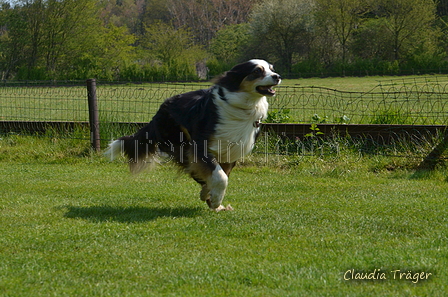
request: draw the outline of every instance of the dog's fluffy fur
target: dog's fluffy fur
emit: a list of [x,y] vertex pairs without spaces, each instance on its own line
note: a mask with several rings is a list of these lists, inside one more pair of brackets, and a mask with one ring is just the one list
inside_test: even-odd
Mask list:
[[265,96],[275,96],[275,91],[271,88],[281,83],[281,78],[266,61],[255,59],[235,66],[229,71],[215,80],[215,84],[209,89],[190,92],[169,98],[162,104],[150,123],[131,136],[124,136],[112,142],[106,154],[112,159],[124,153],[128,159],[132,172],[138,172],[148,165],[155,162],[158,156],[164,155],[173,159],[202,186],[200,198],[207,203],[210,209],[215,211],[230,210],[231,206],[223,207],[222,203],[228,183],[228,177],[237,160],[251,152],[260,129],[260,123],[267,117],[268,103]]

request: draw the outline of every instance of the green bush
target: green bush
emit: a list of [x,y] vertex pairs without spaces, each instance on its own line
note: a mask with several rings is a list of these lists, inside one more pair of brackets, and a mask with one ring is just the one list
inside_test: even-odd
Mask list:
[[396,110],[385,110],[387,111],[382,111],[375,115],[372,120],[370,124],[388,124],[392,125],[394,124],[398,124],[402,125],[407,123],[407,117]]
[[290,109],[281,109],[279,110],[275,109],[271,111],[268,111],[268,116],[266,120],[264,121],[267,123],[290,123]]
[[34,67],[30,68],[25,66],[18,68],[17,76],[17,80],[48,80],[47,72],[45,68],[41,67]]
[[206,65],[208,69],[208,73],[209,77],[214,77],[219,75],[230,69],[234,66],[233,64],[229,64],[225,62],[219,61],[219,60],[215,58],[211,58],[213,59],[208,60]]

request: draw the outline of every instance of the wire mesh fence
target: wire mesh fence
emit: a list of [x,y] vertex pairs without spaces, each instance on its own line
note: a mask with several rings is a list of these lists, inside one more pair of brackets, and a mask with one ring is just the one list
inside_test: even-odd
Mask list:
[[25,122],[30,121],[66,121],[75,122],[88,120],[88,109],[85,85],[72,86],[68,87],[42,86],[28,86],[14,85],[0,87],[0,120],[5,121],[21,121]]
[[367,92],[349,92],[320,87],[293,87],[279,88],[278,96],[271,100],[270,108],[279,110],[284,115],[293,122],[305,123],[310,122],[357,124],[397,124],[420,125],[446,125],[448,118],[448,79],[444,77],[430,79],[422,77],[420,78],[380,81],[378,86]]
[[[367,92],[350,92],[314,86],[277,86],[277,96],[269,98],[271,116],[269,120],[273,122],[308,123],[383,124],[436,125],[446,125],[448,121],[448,77],[423,77],[419,78],[379,81],[378,86]],[[77,122],[88,121],[88,110],[86,84],[67,86],[9,86],[5,83],[0,89],[0,121],[46,122],[57,121]],[[170,83],[114,85],[97,83],[97,95],[101,122],[148,122],[164,100],[177,94],[210,87],[210,84],[190,83]]]
[[[448,76],[421,77],[403,78],[379,81],[376,87],[366,92],[350,92],[321,87],[307,86],[277,86],[277,96],[268,99],[270,104],[269,123],[295,123],[356,124],[373,125],[377,124],[394,125],[448,125]],[[70,85],[10,84],[4,82],[0,87],[0,132],[11,130],[23,132],[30,131],[33,126],[44,127],[49,124],[72,129],[75,123],[88,125],[89,115],[86,86],[85,82]],[[200,89],[209,88],[210,84],[198,83],[106,84],[97,83],[96,95],[98,100],[99,118],[101,129],[101,139],[107,140],[134,132],[137,124],[149,122],[165,99],[178,94]],[[85,139],[91,138],[87,131]]]

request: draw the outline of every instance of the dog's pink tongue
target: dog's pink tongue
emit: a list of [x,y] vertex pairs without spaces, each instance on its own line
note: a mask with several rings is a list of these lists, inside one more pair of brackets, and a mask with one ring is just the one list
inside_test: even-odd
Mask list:
[[264,91],[274,94],[275,92],[276,91],[272,89],[272,86],[260,86],[262,87],[258,87],[263,91]]

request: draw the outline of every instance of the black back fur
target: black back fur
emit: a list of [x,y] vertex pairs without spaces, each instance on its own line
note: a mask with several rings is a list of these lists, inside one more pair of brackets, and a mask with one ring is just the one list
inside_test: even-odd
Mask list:
[[[136,163],[144,162],[145,159],[160,151],[168,155],[181,165],[187,166],[193,153],[202,160],[207,160],[207,152],[203,145],[204,141],[208,141],[210,135],[214,133],[216,124],[218,119],[216,108],[212,101],[211,94],[211,89],[205,89],[181,94],[167,99],[162,105],[149,124],[142,128],[133,135],[121,137],[119,140],[124,141],[124,152],[129,158],[130,165],[132,170]],[[191,152],[193,145],[197,151]]]

